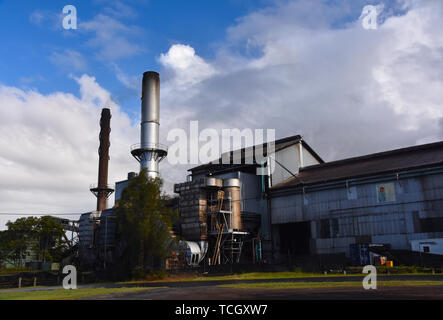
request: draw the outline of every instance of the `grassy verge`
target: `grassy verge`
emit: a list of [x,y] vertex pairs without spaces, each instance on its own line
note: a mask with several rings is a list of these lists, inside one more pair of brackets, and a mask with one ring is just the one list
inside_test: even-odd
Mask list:
[[[163,279],[153,280],[139,280],[135,281],[119,282],[119,284],[131,284],[144,283],[167,282],[201,281],[212,281],[235,280],[251,280],[274,279],[308,278],[315,277],[339,277],[343,276],[350,277],[367,275],[358,272],[354,273],[347,273],[346,275],[342,273],[329,273],[325,274],[321,273],[307,273],[298,271],[296,272],[259,272],[238,274],[221,276],[181,276],[167,277]],[[391,273],[390,275],[432,275],[429,273],[420,273]],[[388,275],[387,273],[379,273],[379,275]]]
[[[304,289],[327,288],[335,288],[358,287],[362,288],[362,282],[282,282],[273,282],[269,283],[257,283],[237,284],[233,284],[219,285],[218,287],[230,288],[247,289],[269,289],[273,290],[290,289]],[[377,284],[378,287],[396,287],[419,286],[423,286],[438,285],[443,286],[443,281],[378,281]]]
[[[235,280],[250,280],[273,279],[283,279],[313,277],[330,277],[343,276],[343,273],[335,273],[323,274],[313,273],[291,272],[257,272],[255,273],[247,273],[230,275],[222,276],[207,276],[175,277],[167,278],[159,280],[152,281],[146,280],[130,281],[126,282],[119,282],[119,284],[128,284],[154,282],[172,282],[181,281],[179,282],[188,281],[212,281]],[[355,274],[349,275],[347,276],[361,276],[361,274]]]
[[92,288],[72,290],[65,290],[63,289],[35,291],[7,292],[0,293],[0,300],[65,300],[76,299],[94,296],[121,293],[125,293],[136,292],[146,290],[159,289],[157,288],[147,288],[135,287],[133,288]]

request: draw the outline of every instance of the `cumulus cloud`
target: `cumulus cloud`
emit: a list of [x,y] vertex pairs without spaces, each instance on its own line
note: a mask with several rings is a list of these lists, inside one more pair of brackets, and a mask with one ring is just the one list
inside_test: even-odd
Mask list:
[[196,54],[194,48],[188,45],[174,44],[166,54],[161,54],[159,60],[166,70],[172,72],[175,85],[182,86],[193,85],[216,74],[214,67],[209,64]]
[[[300,0],[279,2],[268,8],[254,12],[240,19],[237,24],[229,28],[226,40],[220,44],[216,59],[210,61],[198,60],[205,70],[218,70],[192,82],[194,68],[183,61],[195,61],[199,54],[187,46],[172,46],[170,51],[159,59],[167,70],[174,69],[174,76],[164,85],[166,92],[162,110],[169,109],[177,118],[176,126],[186,127],[190,120],[199,120],[200,128],[275,128],[277,137],[301,134],[327,160],[332,160],[443,139],[438,121],[443,115],[443,70],[440,66],[443,50],[442,26],[443,2],[434,0],[423,2],[410,1],[382,2],[384,15],[378,30],[364,30],[359,19],[363,7],[368,1],[346,1],[334,2]],[[175,85],[181,82],[189,84],[185,92],[181,92]]]
[[[97,83],[94,77],[84,75],[75,79],[80,88],[79,98],[69,93],[58,92],[46,95],[32,90],[26,90],[0,85],[0,160],[0,212],[25,213],[80,213],[95,209],[95,199],[88,189],[90,184],[96,182],[98,171],[99,120],[102,107],[110,107],[112,115],[111,124],[112,129],[111,138],[109,177],[110,182],[125,180],[127,171],[137,170],[137,164],[129,152],[129,147],[138,138],[138,128],[132,126],[129,118],[112,100],[111,95]],[[0,229],[8,219],[13,217],[0,216]],[[108,201],[113,205],[113,198]]]
[[[379,1],[384,7],[378,30],[364,30],[359,19],[362,8],[370,2],[363,0],[323,1],[296,0],[278,2],[267,8],[248,14],[228,29],[226,39],[218,44],[214,60],[205,59],[188,44],[176,44],[157,58],[162,65],[161,110],[161,142],[165,143],[168,132],[175,128],[188,129],[190,120],[198,120],[200,130],[207,128],[275,128],[277,138],[299,134],[327,161],[443,139],[443,70],[441,66],[443,55],[443,20],[443,2],[438,0],[420,1],[411,0]],[[65,93],[42,94],[10,87],[0,87],[0,182],[2,190],[9,190],[0,194],[2,210],[18,210],[17,203],[24,203],[19,209],[60,211],[88,210],[94,207],[94,200],[87,189],[88,184],[95,181],[97,173],[98,122],[101,105],[110,104],[113,112],[111,142],[110,181],[124,179],[127,171],[139,169],[129,154],[127,146],[138,141],[139,126],[131,126],[129,119],[112,100],[110,93],[89,76],[75,78],[80,87],[80,97]],[[121,52],[119,40],[127,41],[123,35],[132,31],[111,17],[100,15],[85,25],[96,37],[94,41],[102,57],[112,59],[136,53],[125,49],[130,43],[123,43]],[[167,190],[174,183],[183,181],[190,165],[172,166],[165,159],[160,166]],[[140,80],[123,72],[115,65],[119,80],[129,88],[140,89]],[[111,29],[105,28],[100,22],[108,24]]]

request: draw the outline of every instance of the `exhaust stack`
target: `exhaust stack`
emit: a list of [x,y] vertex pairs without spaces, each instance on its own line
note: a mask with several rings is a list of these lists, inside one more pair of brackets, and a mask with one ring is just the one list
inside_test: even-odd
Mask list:
[[155,178],[159,177],[159,163],[167,154],[167,150],[166,146],[159,144],[160,110],[160,77],[157,72],[150,71],[143,73],[141,105],[141,135],[140,144],[137,144],[131,147],[131,153],[140,163],[140,170],[147,169],[147,174],[149,178]]
[[98,185],[91,185],[90,190],[97,198],[97,211],[102,211],[107,209],[107,199],[114,191],[114,189],[108,185],[108,166],[109,158],[110,138],[110,134],[111,130],[110,125],[111,114],[110,109],[106,108],[102,109],[100,124],[101,129],[99,139],[100,139],[99,154],[99,160]]

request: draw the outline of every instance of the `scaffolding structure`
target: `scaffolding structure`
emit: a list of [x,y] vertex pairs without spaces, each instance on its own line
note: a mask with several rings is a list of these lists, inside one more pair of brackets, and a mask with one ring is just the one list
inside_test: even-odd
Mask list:
[[212,250],[212,256],[210,262],[211,265],[224,264],[232,264],[239,263],[242,251],[243,241],[248,232],[240,230],[233,229],[234,221],[233,202],[239,200],[233,200],[231,194],[222,190],[217,190],[208,194],[207,202],[208,234],[213,241]]

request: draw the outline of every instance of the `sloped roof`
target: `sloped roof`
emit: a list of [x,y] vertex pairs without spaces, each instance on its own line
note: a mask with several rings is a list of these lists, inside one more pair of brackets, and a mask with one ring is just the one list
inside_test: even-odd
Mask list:
[[335,161],[301,168],[296,177],[292,177],[281,183],[272,187],[271,190],[294,187],[303,185],[328,182],[336,180],[340,180],[399,171],[415,168],[443,165],[443,141],[428,144],[399,149]]
[[[201,165],[190,169],[188,171],[194,172],[210,170],[223,170],[232,168],[233,169],[245,168],[250,166],[254,167],[257,165],[254,160],[254,164],[245,164],[245,154],[252,154],[259,145],[254,145],[256,146],[248,147],[229,152],[231,161],[233,163],[232,159],[234,155],[240,153],[241,155],[241,164],[226,164],[222,164],[221,158],[210,163]],[[302,142],[304,148],[308,150],[320,163],[324,163],[324,160],[304,141],[300,135],[293,136],[287,137],[275,141],[275,152],[279,151],[297,143]],[[267,154],[267,143],[263,143],[261,146],[263,149],[263,154]]]

